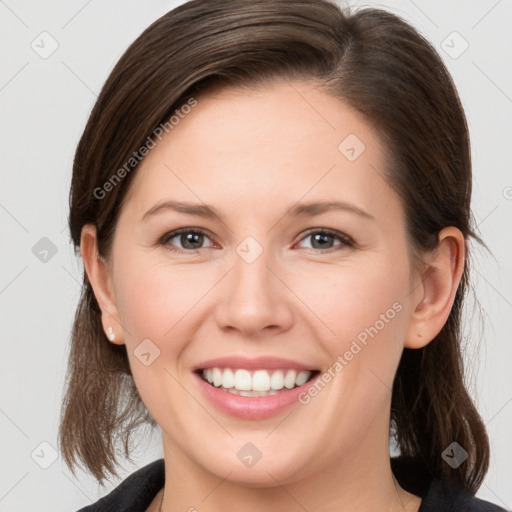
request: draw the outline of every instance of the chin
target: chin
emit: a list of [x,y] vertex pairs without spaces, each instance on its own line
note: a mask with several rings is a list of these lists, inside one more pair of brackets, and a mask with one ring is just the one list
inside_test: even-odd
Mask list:
[[[287,484],[302,480],[315,474],[316,468],[307,469],[303,455],[302,453],[294,459],[283,457],[277,460],[274,455],[271,459],[265,460],[264,455],[257,461],[247,466],[236,457],[226,457],[216,462],[218,463],[211,467],[210,461],[205,461],[204,468],[208,471],[220,478],[245,487],[256,488],[275,487],[279,485]],[[296,466],[298,461],[301,466]]]

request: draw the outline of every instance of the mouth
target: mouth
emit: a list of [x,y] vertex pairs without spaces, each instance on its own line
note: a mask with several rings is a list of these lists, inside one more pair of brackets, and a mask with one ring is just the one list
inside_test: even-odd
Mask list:
[[265,397],[278,395],[302,386],[306,384],[320,374],[320,370],[311,370],[284,368],[269,369],[265,368],[256,369],[236,368],[215,366],[213,367],[196,369],[195,372],[201,379],[212,387],[216,388],[220,391],[244,397]]

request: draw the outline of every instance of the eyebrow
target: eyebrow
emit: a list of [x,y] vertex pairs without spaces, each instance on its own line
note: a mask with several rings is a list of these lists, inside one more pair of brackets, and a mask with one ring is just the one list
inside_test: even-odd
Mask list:
[[[315,216],[333,210],[340,210],[355,214],[370,220],[376,220],[373,216],[364,210],[350,203],[333,201],[321,202],[299,203],[288,210],[287,215],[295,217]],[[181,213],[209,219],[221,218],[213,207],[203,204],[190,203],[168,200],[156,204],[144,214],[141,220],[144,221],[158,213],[169,210]]]

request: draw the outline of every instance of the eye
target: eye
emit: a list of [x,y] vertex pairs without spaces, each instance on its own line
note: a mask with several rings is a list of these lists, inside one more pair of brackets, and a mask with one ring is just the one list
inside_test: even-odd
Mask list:
[[[208,238],[206,232],[198,228],[193,229],[191,228],[184,228],[170,232],[164,235],[160,241],[162,245],[166,246],[169,250],[179,252],[193,252],[203,248],[202,245],[206,236]],[[175,239],[182,244],[182,249],[171,247],[176,244],[170,242]]]
[[[336,247],[340,248],[347,247],[352,247],[356,244],[349,236],[337,231],[326,229],[315,229],[307,232],[305,236],[302,237],[301,241],[311,238],[312,242],[312,249],[318,249],[326,251],[333,250],[331,249],[337,250]],[[340,243],[333,247],[332,242],[337,239]]]
[[[206,232],[199,228],[183,228],[165,234],[160,240],[160,244],[165,246],[169,250],[177,252],[195,252],[203,248],[204,239],[209,237]],[[328,229],[311,229],[301,239],[301,241],[311,238],[312,242],[310,249],[318,249],[322,251],[327,251],[337,250],[346,247],[353,247],[355,243],[350,237],[340,232]],[[182,248],[175,248],[177,243],[181,244]],[[331,245],[335,240],[338,240],[339,244]],[[176,242],[172,242],[175,238]]]

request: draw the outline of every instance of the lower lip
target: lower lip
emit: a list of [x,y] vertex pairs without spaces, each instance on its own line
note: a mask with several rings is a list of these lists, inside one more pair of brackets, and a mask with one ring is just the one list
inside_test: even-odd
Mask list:
[[320,374],[317,375],[304,384],[289,390],[283,391],[275,395],[262,397],[245,397],[222,390],[206,382],[197,372],[193,373],[198,382],[199,386],[204,394],[213,405],[226,414],[243,419],[262,419],[274,416],[282,412],[294,404],[300,404],[298,397],[301,393],[306,392],[316,381]]

